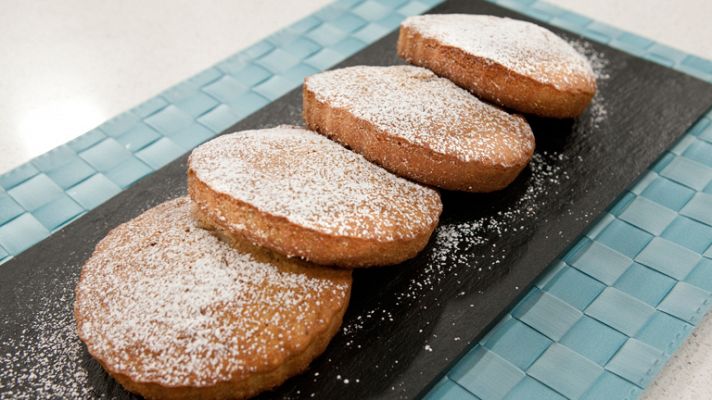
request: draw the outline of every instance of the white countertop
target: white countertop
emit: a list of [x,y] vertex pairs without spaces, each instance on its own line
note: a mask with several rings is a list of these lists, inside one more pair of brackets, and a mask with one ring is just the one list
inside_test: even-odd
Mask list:
[[[159,1],[124,0],[119,2],[66,0],[40,1],[0,0],[1,51],[0,98],[0,174],[91,129],[104,121],[277,30],[315,11],[330,0],[280,1],[276,0],[242,1],[215,0],[199,2],[185,0]],[[663,0],[603,0],[582,2],[574,0],[548,0],[552,3],[693,54],[712,59],[712,3],[707,0],[688,0],[683,3]],[[643,396],[648,399],[695,399],[712,397],[712,319],[709,315],[668,364]]]

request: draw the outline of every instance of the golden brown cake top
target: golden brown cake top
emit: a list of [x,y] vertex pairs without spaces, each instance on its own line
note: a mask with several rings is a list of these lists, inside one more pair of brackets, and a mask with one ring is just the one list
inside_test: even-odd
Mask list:
[[564,40],[545,28],[532,23],[514,19],[483,15],[451,14],[431,14],[409,17],[401,25],[414,30],[424,37],[437,40],[443,44],[458,48],[474,56],[484,58],[520,74],[562,90],[581,85],[582,81],[590,84],[596,79],[589,61]]
[[189,167],[199,179],[211,188],[272,215],[285,218],[292,223],[330,235],[386,240],[408,238],[423,231],[423,227],[431,227],[438,218],[441,207],[439,196],[435,191],[398,177],[371,163],[361,156],[320,135],[305,129],[286,126],[276,128],[239,132],[219,137],[196,148],[190,156]]
[[464,89],[424,68],[412,66],[392,66],[388,67],[356,66],[324,72],[308,77],[305,82],[306,88],[315,94],[316,99],[333,107],[345,109],[357,117],[374,124],[376,128],[438,153],[452,156],[464,161],[478,161],[505,166],[520,164],[522,159],[528,159],[534,145],[534,139],[530,127],[523,118],[511,115],[500,109],[479,100]]
[[297,349],[303,350],[315,333],[324,331],[331,318],[346,305],[351,283],[350,272],[316,267],[259,253],[236,250],[195,225],[190,215],[190,200],[184,197],[160,205],[111,231],[97,246],[95,252],[85,265],[76,292],[75,310],[80,337],[86,343],[91,354],[113,373],[125,374],[135,381],[157,383],[169,386],[205,386],[277,367]]

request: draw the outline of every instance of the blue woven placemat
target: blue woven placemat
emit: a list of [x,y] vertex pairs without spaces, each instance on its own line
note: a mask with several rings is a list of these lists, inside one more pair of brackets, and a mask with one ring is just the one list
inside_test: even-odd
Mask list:
[[[636,398],[709,308],[712,279],[712,120],[710,114],[696,124],[644,177],[622,196],[574,248],[554,264],[522,301],[436,385],[428,398],[498,399],[503,398]],[[396,28],[403,18],[426,11],[441,0],[338,0],[329,6],[175,86],[72,141],[0,176],[0,263],[6,261],[137,181],[297,86],[305,76],[330,67]],[[667,66],[712,82],[712,63],[542,2],[503,0],[496,3]]]

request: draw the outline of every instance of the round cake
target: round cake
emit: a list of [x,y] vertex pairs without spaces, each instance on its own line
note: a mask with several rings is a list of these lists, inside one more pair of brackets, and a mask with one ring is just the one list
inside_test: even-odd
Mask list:
[[316,266],[279,256],[240,242],[227,243],[196,225],[191,216],[191,202],[186,196],[160,205],[111,231],[97,246],[94,253],[84,266],[77,286],[74,310],[79,336],[92,356],[126,389],[148,398],[186,399],[191,398],[231,399],[246,398],[278,385],[291,376],[304,370],[312,360],[322,352],[339,328],[350,296],[351,271]]
[[485,15],[445,14],[431,14],[409,17],[402,23],[397,47],[399,55],[410,63],[425,67],[469,90],[484,100],[518,111],[547,117],[562,118],[576,117],[587,107],[596,91],[595,75],[588,60],[564,40],[545,28],[529,22]]
[[514,180],[531,159],[535,146],[535,139],[530,127],[523,117],[510,114],[495,106],[485,103],[445,78],[439,77],[428,69],[411,66],[356,66],[324,72],[306,78],[303,88],[304,119],[308,127],[346,145],[393,173],[426,184],[446,189],[474,192],[489,192],[502,189]]
[[318,264],[361,267],[395,264],[415,256],[427,243],[438,221],[442,206],[439,194],[433,190],[396,176],[323,136],[305,129],[286,126],[276,128],[238,132],[218,137],[196,148],[189,157],[188,174],[189,194],[200,210],[200,221],[207,226],[219,227],[236,238],[243,238],[287,256],[297,256]]

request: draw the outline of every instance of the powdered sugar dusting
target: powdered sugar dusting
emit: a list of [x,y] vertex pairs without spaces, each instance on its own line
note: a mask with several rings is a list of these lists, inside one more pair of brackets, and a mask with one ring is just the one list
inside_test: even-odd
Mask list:
[[79,334],[94,357],[105,361],[109,369],[125,374],[138,381],[174,385],[204,386],[276,367],[289,357],[308,332],[323,331],[330,322],[330,317],[348,301],[350,279],[347,271],[306,273],[306,267],[290,263],[289,270],[251,254],[236,250],[196,226],[190,215],[190,201],[185,197],[160,205],[114,230],[97,246],[97,250],[85,266],[77,290],[76,305]]
[[[414,270],[404,289],[394,290],[384,302],[352,315],[341,329],[346,338],[346,347],[354,351],[361,349],[363,339],[369,340],[377,332],[389,332],[391,327],[400,325],[397,329],[401,330],[403,318],[398,318],[407,310],[419,309],[424,311],[432,308],[441,309],[440,296],[446,296],[450,305],[454,303],[461,307],[476,307],[474,303],[459,304],[460,300],[472,295],[467,283],[478,277],[489,278],[498,268],[501,272],[505,260],[512,255],[514,249],[497,245],[498,238],[505,236],[512,238],[529,235],[530,224],[526,222],[544,211],[552,196],[559,196],[570,178],[563,166],[572,160],[559,152],[541,152],[534,155],[528,169],[531,174],[525,183],[526,189],[509,205],[497,213],[487,213],[481,217],[464,220],[448,220],[444,220],[434,233],[434,242],[424,253],[423,266]],[[433,333],[433,326],[442,322],[435,319],[415,317],[408,322],[412,334],[421,338],[423,347],[414,351],[438,353],[441,347],[434,344],[436,340],[448,339],[458,343],[464,339],[454,334],[448,338],[438,338],[438,334]],[[407,354],[394,352],[374,366],[386,378],[400,372],[399,363],[410,358]],[[455,282],[463,288],[456,293],[443,292],[443,281]],[[460,322],[469,327],[472,322],[466,318]],[[447,329],[439,329],[440,335],[447,334]],[[363,376],[352,376],[349,378],[363,378]],[[453,326],[461,321],[452,321]],[[400,389],[394,386],[393,391]]]
[[401,24],[415,30],[425,37],[435,39],[446,45],[456,47],[474,56],[484,58],[542,83],[550,84],[562,91],[593,80],[593,73],[589,62],[565,41],[550,31],[535,24],[519,20],[483,15],[449,14],[431,14],[409,17]]
[[[0,347],[13,350],[0,355],[0,398],[25,399],[58,398],[65,399],[106,398],[103,394],[93,392],[88,373],[83,364],[84,349],[76,334],[76,326],[72,313],[71,300],[78,273],[51,282],[53,296],[41,296],[38,300],[37,311],[19,335],[3,339]],[[58,265],[63,271],[68,269],[66,265]]]
[[[459,282],[469,276],[497,268],[511,253],[511,249],[497,247],[495,240],[501,237],[518,235],[527,228],[524,221],[534,217],[546,206],[548,197],[558,195],[559,186],[570,178],[560,165],[567,158],[561,153],[535,153],[529,166],[531,173],[525,192],[513,203],[505,209],[494,214],[471,220],[454,222],[443,221],[434,234],[434,243],[429,249],[425,266],[418,271],[409,282],[405,290],[393,293],[395,306],[411,307],[426,293],[437,289],[442,280],[454,280]],[[348,336],[354,336],[369,324],[377,323],[381,325],[393,320],[389,317],[394,311],[387,308],[377,307],[362,314],[352,317],[350,322],[343,327],[343,333]]]
[[[530,164],[531,174],[530,182],[525,191],[512,205],[495,214],[468,221],[442,224],[435,232],[435,243],[429,255],[429,261],[419,282],[413,282],[405,292],[396,295],[399,301],[416,299],[424,288],[434,288],[440,280],[448,278],[452,270],[461,265],[467,265],[476,272],[495,269],[507,256],[512,249],[499,248],[491,240],[506,236],[517,235],[519,231],[526,229],[522,221],[532,218],[545,206],[547,197],[558,194],[558,186],[564,181],[569,179],[568,174],[558,164],[566,158],[563,154],[536,153]],[[483,263],[482,259],[489,260],[487,264]],[[476,251],[476,249],[486,249],[486,251]]]
[[[598,85],[606,85],[605,81],[610,80],[610,74],[608,70],[609,61],[603,53],[595,50],[592,46],[590,42],[582,41],[571,41],[570,44],[578,52],[586,57],[589,61],[594,73]],[[587,111],[587,117],[580,119],[586,121],[586,130],[595,131],[608,117],[608,113],[606,105],[606,101],[602,89],[597,91],[591,102]]]
[[529,158],[534,146],[534,138],[530,128],[523,118],[511,115],[478,99],[448,80],[437,76],[428,69],[412,66],[392,66],[388,67],[356,66],[316,74],[306,79],[305,87],[316,95],[316,99],[333,107],[345,109],[357,117],[375,125],[378,129],[438,153],[456,157],[464,161],[480,161],[505,167],[520,164]]
[[280,127],[257,131],[245,131],[219,137],[195,149],[191,155],[189,163],[198,178],[213,189],[251,205],[263,212],[286,218],[292,223],[334,235],[388,240],[412,237],[426,230],[436,222],[441,208],[439,196],[435,191],[400,178],[369,162],[364,158],[320,135],[304,129],[289,127]]

